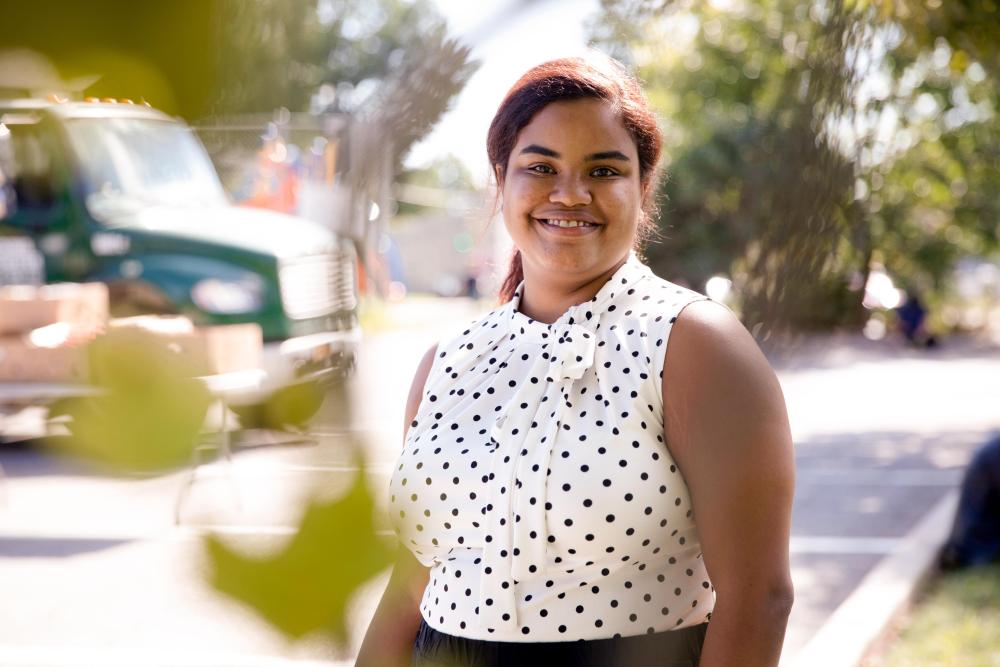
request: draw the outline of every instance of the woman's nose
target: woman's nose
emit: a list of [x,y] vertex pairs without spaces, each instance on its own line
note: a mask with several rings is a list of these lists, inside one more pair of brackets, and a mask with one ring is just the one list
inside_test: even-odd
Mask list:
[[557,204],[568,207],[591,204],[591,194],[586,184],[582,179],[573,176],[567,175],[560,178],[556,179],[549,197],[551,203]]

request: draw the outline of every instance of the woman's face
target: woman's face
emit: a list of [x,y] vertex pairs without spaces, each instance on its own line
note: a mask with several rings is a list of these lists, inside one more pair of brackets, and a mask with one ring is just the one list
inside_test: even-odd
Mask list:
[[526,275],[565,277],[574,281],[589,280],[615,267],[625,259],[634,242],[641,210],[642,198],[637,150],[633,139],[607,103],[595,98],[551,103],[542,109],[519,133],[502,179],[503,216],[509,233],[521,253]]

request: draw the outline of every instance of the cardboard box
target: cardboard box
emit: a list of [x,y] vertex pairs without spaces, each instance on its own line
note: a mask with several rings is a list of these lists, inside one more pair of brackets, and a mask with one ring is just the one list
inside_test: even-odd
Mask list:
[[109,296],[107,286],[103,283],[62,283],[43,286],[23,285],[0,286],[0,336],[24,333],[56,323],[65,323],[87,327],[103,326],[109,315]]
[[87,378],[87,355],[84,347],[68,345],[40,346],[32,343],[29,335],[0,337],[0,381],[35,382],[85,382]]
[[263,340],[261,327],[256,323],[195,327],[188,318],[177,316],[138,316],[111,320],[109,324],[110,332],[133,329],[147,333],[173,352],[184,357],[197,375],[210,375],[259,368],[262,360]]

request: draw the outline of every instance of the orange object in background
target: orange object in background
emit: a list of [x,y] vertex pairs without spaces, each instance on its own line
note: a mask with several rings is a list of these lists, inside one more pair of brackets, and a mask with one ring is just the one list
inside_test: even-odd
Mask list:
[[261,208],[292,214],[297,211],[298,202],[299,177],[296,165],[288,160],[288,147],[281,139],[267,139],[258,153],[256,169],[253,180],[252,195],[238,203],[242,206]]
[[298,178],[294,171],[291,167],[279,167],[278,172],[288,172],[276,174],[271,180],[259,176],[260,182],[270,183],[270,187],[255,187],[253,195],[249,198],[239,202],[239,206],[268,209],[285,213],[293,214],[297,211],[298,191]]

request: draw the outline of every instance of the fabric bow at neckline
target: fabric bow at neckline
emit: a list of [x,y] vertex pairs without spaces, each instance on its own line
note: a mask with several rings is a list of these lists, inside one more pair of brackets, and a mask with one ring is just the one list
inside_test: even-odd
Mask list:
[[494,453],[490,479],[489,508],[484,527],[487,545],[484,549],[479,611],[481,625],[487,629],[514,628],[517,624],[515,587],[519,581],[543,573],[546,563],[544,538],[546,534],[544,501],[547,468],[573,383],[582,378],[595,361],[598,329],[605,314],[614,310],[616,296],[633,288],[652,273],[633,253],[592,299],[572,307],[551,325],[537,321],[520,312],[519,307],[524,288],[523,281],[516,289],[505,317],[511,339],[542,344],[530,372],[547,380],[537,384],[524,382],[507,406],[536,405],[536,410],[505,411],[499,415],[491,430]]
[[530,317],[519,311],[525,288],[525,281],[521,281],[515,290],[511,299],[506,305],[508,327],[512,333],[537,342],[549,342],[557,339],[575,325],[590,331],[595,330],[600,319],[607,309],[612,308],[615,296],[625,290],[632,289],[641,280],[652,275],[651,269],[640,262],[633,250],[626,260],[592,298],[584,302],[572,306],[550,325]]

